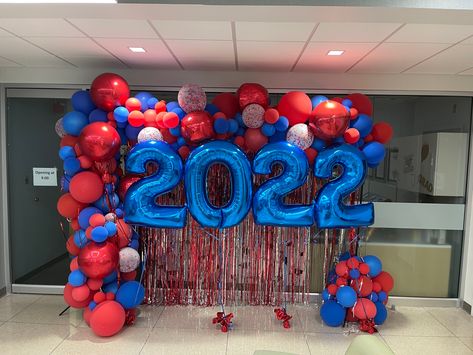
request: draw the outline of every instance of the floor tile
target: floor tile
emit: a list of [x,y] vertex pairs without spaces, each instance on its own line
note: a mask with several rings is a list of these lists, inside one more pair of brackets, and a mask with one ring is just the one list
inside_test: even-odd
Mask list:
[[473,336],[473,317],[462,309],[460,308],[448,308],[430,307],[425,309],[431,314],[441,323],[451,331],[455,336],[469,337]]
[[277,320],[275,315],[273,306],[244,306],[242,307],[237,307],[233,310],[235,317],[233,321],[235,329],[255,330],[268,331],[300,332],[304,331],[296,309],[292,306],[288,306],[287,313],[292,316],[290,323],[291,327],[287,329],[283,327],[282,321]]
[[82,310],[78,310],[72,308],[67,311],[61,316],[58,315],[67,307],[62,296],[49,295],[47,296],[42,296],[35,302],[26,307],[9,321],[13,322],[31,323],[48,324],[70,324],[76,326],[82,322]]
[[398,355],[417,355],[422,354],[437,355],[435,354],[462,355],[473,354],[473,351],[466,346],[456,337],[440,337],[442,336],[432,337],[394,336],[383,336],[383,337],[392,350]]
[[306,332],[315,333],[336,333],[341,334],[347,332],[347,329],[342,327],[330,327],[324,324],[320,316],[320,308],[315,305],[310,305],[306,306],[295,306],[294,308],[296,311],[301,322],[303,330]]
[[[467,346],[472,350],[473,350],[473,337],[459,337],[460,341]],[[472,335],[473,335],[473,334],[469,334]]]
[[[156,324],[157,328],[190,329],[214,329],[218,326],[212,323],[212,320],[221,309],[220,307],[207,307],[185,306],[166,306],[162,312]],[[226,309],[227,313],[233,310]]]
[[[346,351],[352,341],[356,337],[360,335],[367,335],[364,333],[337,334],[323,333],[310,333],[306,335],[309,348],[312,354],[320,354],[343,355]],[[378,335],[380,334],[370,335],[375,336],[379,338],[384,344],[386,342]]]
[[454,336],[451,332],[423,308],[415,307],[397,307],[395,311],[388,311],[388,315],[387,319],[383,325],[379,327],[379,331],[382,336],[387,335],[425,336]]
[[36,354],[34,355],[48,354],[64,340],[75,328],[62,325],[29,324],[25,323],[14,323],[6,322],[0,328],[0,341],[1,347],[0,351],[2,355],[11,354],[17,355],[22,354]]
[[228,332],[228,340],[227,355],[237,355],[246,354],[250,355],[259,350],[285,352],[292,354],[298,354],[302,355],[310,353],[304,333],[294,332],[277,332],[254,330],[240,330],[236,329]]
[[10,319],[32,303],[38,300],[42,296],[38,295],[14,294],[10,294],[0,298],[0,321],[5,321]]
[[152,332],[148,340],[142,350],[141,354],[170,354],[177,355],[181,354],[218,355],[223,355],[226,353],[227,341],[227,333],[223,333],[216,329],[183,329],[161,328],[155,328]]
[[134,327],[143,328],[154,328],[163,311],[165,307],[161,306],[142,305],[138,307],[137,316],[134,324],[133,325]]

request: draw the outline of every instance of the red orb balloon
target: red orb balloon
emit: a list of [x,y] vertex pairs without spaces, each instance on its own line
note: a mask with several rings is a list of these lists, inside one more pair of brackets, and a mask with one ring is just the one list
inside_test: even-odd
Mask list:
[[86,126],[82,131],[79,137],[79,145],[83,153],[95,161],[104,161],[113,158],[120,148],[121,140],[119,135],[115,128],[104,122],[95,122]]
[[361,263],[359,266],[359,270],[361,274],[365,275],[369,273],[370,269],[369,265],[365,263]]
[[133,98],[128,98],[125,103],[125,106],[126,108],[129,112],[137,110],[141,110],[141,102],[139,99],[132,97]]
[[373,292],[380,293],[378,292],[382,291],[382,289],[381,284],[375,281],[373,283]]
[[181,124],[181,134],[189,143],[194,144],[198,143],[211,138],[214,136],[213,124],[213,120],[211,116],[206,112],[202,111],[196,111],[188,114],[182,119]]
[[347,284],[348,283],[346,278],[340,277],[336,279],[336,285],[340,287],[341,286],[346,286]]
[[382,290],[388,293],[393,289],[394,285],[394,281],[392,277],[388,272],[382,271],[379,275],[374,278],[373,281],[379,283],[381,286]]
[[393,134],[393,130],[392,126],[388,123],[384,122],[375,123],[372,129],[371,134],[374,140],[379,142],[380,143],[384,144],[388,143],[391,139]]
[[268,143],[268,137],[267,137],[263,135],[260,128],[248,128],[246,131],[244,136],[245,144],[246,149],[250,152],[255,153],[261,149],[264,145]]
[[239,111],[240,107],[239,106],[239,102],[237,96],[232,93],[225,92],[219,94],[212,100],[212,104],[214,104],[221,112],[225,114],[225,116],[231,118],[235,116]]
[[364,298],[358,298],[358,299],[354,307],[354,314],[357,318],[361,320],[374,318],[376,316],[377,310],[375,305],[371,300]]
[[66,193],[61,196],[58,200],[57,205],[57,209],[60,215],[66,218],[76,219],[80,211],[87,206],[87,204],[77,201],[70,193]]
[[356,257],[352,257],[346,261],[348,268],[353,269],[358,268],[359,264],[360,263]]
[[166,128],[174,128],[178,126],[179,124],[179,116],[174,112],[167,112],[163,117],[163,123]]
[[91,159],[88,157],[84,155],[83,155],[79,157],[78,158],[80,163],[80,167],[83,169],[87,169],[91,168],[93,163]]
[[316,106],[312,112],[309,125],[312,129],[315,136],[324,140],[329,140],[343,135],[348,128],[349,127],[350,115],[346,108],[341,104],[332,100],[328,100],[323,102]]
[[[267,89],[261,85],[256,83],[246,83],[241,85],[237,91],[237,95],[239,106],[242,111],[247,105],[252,104],[258,104],[267,109],[269,102],[269,97]],[[233,117],[228,115],[227,115],[227,117]]]
[[280,116],[285,116],[289,122],[289,127],[300,123],[305,123],[308,119],[311,114],[312,109],[312,105],[311,100],[304,92],[296,91],[292,91],[294,92],[289,92],[283,95],[277,107]]
[[373,111],[373,107],[371,101],[366,95],[359,93],[354,93],[349,95],[345,98],[351,100],[353,108],[357,109],[358,113],[362,113],[368,115],[368,116],[372,116]]
[[81,301],[76,301],[72,296],[72,292],[74,288],[71,284],[67,283],[65,286],[63,295],[64,297],[65,303],[74,308],[83,308],[88,306],[93,297],[93,293],[89,293],[89,295],[85,300]]
[[109,300],[102,302],[96,306],[92,313],[90,317],[90,325],[94,333],[99,336],[106,337],[114,335],[118,333],[122,329],[125,322],[125,310],[118,302]]
[[89,171],[85,171],[77,174],[71,179],[69,189],[71,194],[74,199],[80,202],[85,203],[91,203],[99,199],[102,195],[104,190],[104,186],[102,180],[98,174]]
[[81,249],[78,258],[78,262],[80,269],[88,278],[101,279],[110,274],[117,267],[119,258],[119,252],[114,243],[107,241],[107,242],[98,244],[98,243],[91,242]]
[[131,185],[136,182],[140,180],[141,178],[137,176],[126,176],[120,180],[120,183],[118,187],[118,195],[120,198],[120,200],[124,201],[126,193]]
[[124,78],[116,74],[110,73],[104,73],[95,78],[91,86],[90,93],[92,100],[96,106],[106,111],[112,111],[117,106],[124,105],[130,95],[130,92],[128,84]]

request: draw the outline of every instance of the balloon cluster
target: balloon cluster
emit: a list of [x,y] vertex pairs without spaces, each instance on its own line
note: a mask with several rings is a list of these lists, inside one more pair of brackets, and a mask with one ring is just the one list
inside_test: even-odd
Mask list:
[[98,336],[110,336],[119,332],[125,324],[132,324],[136,316],[135,309],[144,299],[144,288],[136,279],[140,261],[138,235],[124,220],[122,193],[130,179],[122,179],[123,173],[118,165],[120,156],[121,138],[110,119],[116,106],[127,102],[129,91],[126,80],[114,74],[103,74],[94,80],[90,91],[78,91],[72,97],[72,104],[74,111],[67,113],[56,126],[56,130],[62,138],[59,153],[64,165],[64,174],[62,178],[62,189],[65,193],[58,199],[57,208],[59,213],[70,221],[72,234],[67,241],[66,246],[71,256],[69,278],[64,290],[64,299],[71,307],[84,309],[83,316],[85,321]]
[[339,261],[333,270],[328,274],[328,284],[322,293],[323,304],[320,310],[321,317],[325,324],[332,327],[337,327],[342,325],[346,322],[359,322],[360,329],[371,333],[375,331],[374,326],[383,324],[387,317],[387,311],[385,306],[388,300],[388,295],[394,285],[394,281],[391,275],[387,272],[382,270],[382,264],[379,258],[372,255],[368,255],[364,257],[351,256],[347,253],[341,256]]

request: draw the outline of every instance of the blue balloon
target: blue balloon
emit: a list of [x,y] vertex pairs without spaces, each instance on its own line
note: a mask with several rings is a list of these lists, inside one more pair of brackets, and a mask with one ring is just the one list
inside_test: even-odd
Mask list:
[[325,289],[322,291],[322,295],[321,293],[323,301],[327,301],[331,299],[331,295],[329,293],[327,289]]
[[377,325],[382,325],[385,321],[387,318],[387,311],[385,305],[381,302],[375,302],[376,310],[377,310],[376,314],[374,318],[374,323]]
[[353,307],[357,300],[357,295],[355,291],[352,287],[348,286],[342,286],[340,287],[339,287],[336,293],[336,298],[338,303],[339,303],[344,307],[348,308]]
[[181,131],[180,126],[176,126],[178,127],[170,128],[169,130],[170,134],[176,137],[180,137],[181,135]]
[[94,310],[97,305],[98,304],[94,301],[91,301],[89,304],[89,308],[92,312]]
[[117,208],[120,202],[119,197],[116,193],[112,193],[114,194],[105,195],[105,194],[101,196],[98,200],[94,202],[94,206],[98,208],[105,214],[106,214]]
[[116,214],[118,218],[123,218],[124,214],[124,212],[120,207],[115,210],[115,214]]
[[86,207],[79,213],[78,220],[80,227],[85,230],[89,227],[89,220],[92,215],[98,213],[103,215],[102,211],[95,207]]
[[65,132],[70,135],[75,136],[79,136],[82,130],[85,126],[89,124],[88,117],[84,113],[77,111],[72,111],[68,113],[63,117],[63,127]]
[[115,300],[119,303],[126,309],[130,309],[135,308],[141,304],[144,298],[145,291],[143,285],[136,281],[129,281],[119,286],[117,293],[116,291],[116,296]]
[[135,239],[132,239],[129,244],[129,247],[134,248],[132,249],[138,250],[139,248],[139,241]]
[[175,108],[170,112],[173,112],[177,114],[180,120],[182,120],[186,115],[186,113],[182,108],[178,107],[176,108]]
[[107,221],[104,226],[107,230],[108,234],[109,237],[114,236],[117,232],[117,227],[115,223],[111,221]]
[[103,279],[103,283],[106,284],[112,283],[113,281],[117,280],[118,276],[118,275],[117,271],[113,271]]
[[61,147],[59,151],[59,156],[62,160],[66,160],[68,158],[75,158],[76,156],[76,154],[74,148],[70,146],[63,146],[65,147]]
[[339,165],[343,167],[342,174],[337,179],[327,182],[318,193],[316,200],[315,217],[318,228],[345,228],[371,225],[374,221],[374,207],[372,203],[354,205],[348,206],[344,204],[344,198],[354,191],[364,182],[367,171],[367,165],[362,153],[357,149],[350,145],[345,144],[323,150],[319,153],[314,164],[314,175],[319,178],[328,179],[332,177],[334,166]]
[[128,119],[129,112],[127,108],[122,106],[118,106],[120,107],[115,108],[114,113],[114,117],[117,123],[125,123],[129,120]]
[[349,272],[350,278],[353,279],[358,279],[360,276],[360,271],[357,269],[351,269]]
[[131,140],[137,140],[138,135],[140,131],[145,127],[143,126],[135,127],[131,125],[127,125],[127,126],[125,129],[125,133],[128,139]]
[[80,230],[74,232],[73,239],[74,242],[78,248],[82,248],[88,244],[88,240],[84,231],[85,230],[80,229]]
[[321,103],[330,100],[325,96],[321,95],[317,95],[311,98],[312,105],[312,109],[313,109]]
[[62,176],[61,181],[61,190],[64,192],[69,192],[69,189],[70,181],[72,177],[66,174]]
[[256,155],[253,162],[253,172],[256,174],[271,174],[274,164],[279,163],[282,167],[282,173],[264,182],[258,189],[253,198],[253,214],[255,223],[264,225],[285,226],[311,226],[314,222],[314,205],[288,205],[284,203],[284,197],[304,184],[306,180],[309,169],[308,161],[304,152],[299,148],[287,142],[279,142],[265,145]]
[[370,270],[368,274],[368,276],[373,277],[371,278],[375,277],[381,273],[382,269],[382,263],[380,259],[376,256],[372,255],[368,255],[364,257],[363,256],[364,263],[365,263],[369,266]]
[[154,109],[156,104],[160,101],[155,97],[151,97],[147,102],[147,105],[148,109]]
[[384,145],[378,142],[369,142],[369,143],[365,145],[362,149],[362,151],[365,157],[368,164],[377,166],[384,158],[385,156],[385,149]]
[[78,159],[74,157],[71,157],[64,160],[64,165],[63,165],[65,173],[71,176],[75,175],[75,174],[81,170],[80,163],[79,159]]
[[175,101],[171,101],[166,104],[166,109],[169,113],[170,112],[174,109],[176,108],[180,108],[179,103]]
[[274,135],[276,131],[276,130],[273,124],[264,123],[261,129],[262,134],[268,137],[270,137]]
[[318,138],[315,138],[311,146],[311,147],[319,152],[326,148],[327,146],[327,142]]
[[98,243],[104,242],[108,237],[108,230],[103,226],[97,226],[92,229],[91,234],[92,240]]
[[103,111],[105,110],[98,109],[94,109],[89,115],[88,118],[90,123],[97,122],[108,122],[107,112]]
[[276,129],[274,136],[273,134],[270,138],[269,136],[269,142],[272,143],[284,141],[286,141],[286,131],[277,131]]
[[370,300],[373,302],[377,302],[379,298],[378,297],[377,293],[376,292],[372,292],[370,296]]
[[278,120],[274,125],[275,129],[278,131],[283,131],[287,130],[289,126],[289,122],[287,118],[284,116],[280,116]]
[[342,101],[342,105],[347,106],[345,107],[351,108],[353,105],[352,101],[349,99],[345,99],[343,100]]
[[339,257],[339,261],[345,261],[351,258],[351,256],[349,252],[346,252],[342,253]]
[[[245,154],[235,145],[226,141],[219,140],[207,143],[198,147],[192,151],[187,160],[185,170],[186,199],[189,211],[194,218],[198,221],[201,226],[217,228],[227,228],[239,224],[247,214],[251,206],[252,188],[252,177],[250,164]],[[206,189],[207,181],[207,174],[210,167],[217,163],[225,165],[230,172],[232,190],[229,202],[224,206],[220,208],[216,208],[209,202]]]
[[246,128],[240,127],[239,128],[236,133],[237,136],[244,136],[246,130],[244,129]]
[[229,128],[229,124],[227,120],[223,118],[219,118],[214,121],[214,129],[217,134],[224,134],[228,132]]
[[340,304],[333,300],[329,300],[324,302],[320,310],[320,315],[325,324],[332,327],[337,327],[343,325],[345,318],[346,314],[346,310]]
[[371,131],[373,126],[373,121],[370,116],[369,116],[365,114],[359,114],[357,118],[355,120],[351,120],[350,123],[350,127],[355,128],[359,131],[360,135],[361,138],[365,138]]
[[385,302],[387,299],[387,293],[384,291],[380,291],[378,294],[378,301],[383,302]]
[[87,281],[87,277],[78,269],[71,272],[68,277],[68,281],[72,286],[77,287],[81,286]]
[[118,290],[118,284],[115,280],[114,282],[112,282],[105,284],[102,286],[102,290],[106,293],[112,293],[116,294]]
[[87,91],[81,90],[83,91],[78,91],[73,94],[71,98],[72,105],[74,109],[74,110],[79,111],[88,116],[96,107],[92,100],[89,92]]
[[241,113],[237,113],[234,118],[238,123],[240,127],[246,127],[243,121],[243,118]]
[[174,206],[161,206],[156,203],[157,196],[164,194],[170,191],[178,184],[181,179],[183,167],[181,158],[167,143],[160,141],[146,141],[138,144],[129,152],[126,162],[126,170],[131,173],[138,174],[145,174],[148,162],[156,162],[159,168],[156,172],[146,177],[131,185],[127,192],[124,205],[125,211],[125,219],[128,223],[161,228],[181,228],[185,226],[186,218],[186,208]]
[[186,145],[186,141],[185,140],[183,137],[179,137],[177,140],[177,143],[179,147],[181,147],[185,145]]
[[220,110],[216,105],[212,104],[207,104],[205,107],[205,111],[209,112],[212,117],[215,113],[220,112]]
[[230,119],[228,120],[229,128],[228,130],[230,134],[231,132],[232,134],[237,132],[239,128],[239,126],[238,122],[234,119]]
[[148,92],[140,92],[136,94],[135,97],[136,98],[140,101],[141,105],[141,110],[142,112],[146,111],[149,107],[148,106],[148,100],[152,99],[153,97],[153,95]]

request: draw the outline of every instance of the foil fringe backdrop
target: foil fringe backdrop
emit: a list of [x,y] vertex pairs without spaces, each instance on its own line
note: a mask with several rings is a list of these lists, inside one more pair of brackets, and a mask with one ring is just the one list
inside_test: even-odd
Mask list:
[[[231,228],[220,230],[200,227],[188,213],[186,227],[182,229],[155,228],[138,228],[142,238],[141,249],[145,263],[143,281],[146,291],[145,302],[149,304],[213,306],[218,304],[233,305],[280,305],[284,303],[308,303],[312,277],[323,277],[323,284],[326,284],[329,270],[337,260],[336,256],[345,250],[354,248],[353,243],[356,233],[344,230],[319,230],[315,227],[304,227],[292,228],[255,225],[251,211],[241,224]],[[209,170],[207,184],[210,202],[216,206],[223,206],[228,200],[231,189],[228,169],[217,163]],[[287,204],[308,204],[312,202],[322,183],[310,173],[305,184],[285,198]],[[185,200],[184,186],[181,184],[172,191],[158,198],[157,203],[165,205],[183,205]],[[281,173],[277,165],[270,176],[255,175],[253,179],[255,189],[270,177]],[[355,204],[356,196],[351,195],[350,202]],[[314,261],[315,267],[310,263],[313,256],[320,262]],[[347,233],[351,237],[347,240]]]

